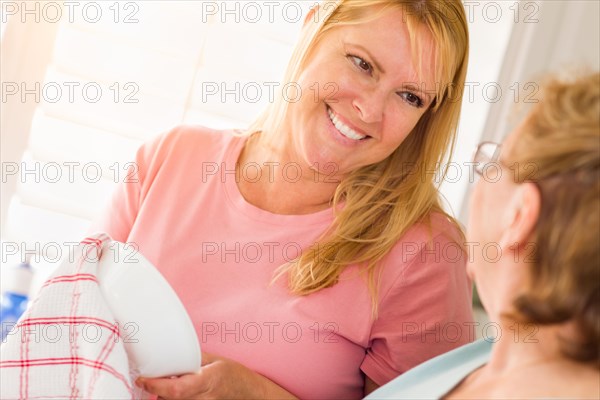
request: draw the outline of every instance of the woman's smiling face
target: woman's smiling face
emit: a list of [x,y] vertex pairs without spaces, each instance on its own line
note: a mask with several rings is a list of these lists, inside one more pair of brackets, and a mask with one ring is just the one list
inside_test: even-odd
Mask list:
[[331,162],[335,165],[337,177],[341,177],[361,167],[376,163],[388,157],[405,139],[431,104],[435,96],[434,46],[432,36],[425,26],[419,26],[416,33],[420,39],[421,75],[413,61],[413,55],[408,29],[401,10],[391,10],[372,21],[355,25],[335,27],[326,33],[311,52],[309,59],[298,80],[303,93],[299,102],[290,104],[285,125],[295,158],[328,174],[332,171]]

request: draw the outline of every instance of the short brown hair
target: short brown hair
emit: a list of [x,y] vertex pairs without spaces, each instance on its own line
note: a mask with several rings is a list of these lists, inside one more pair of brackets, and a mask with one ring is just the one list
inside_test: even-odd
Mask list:
[[600,363],[600,73],[593,73],[566,81],[551,77],[543,84],[541,99],[531,111],[508,157],[516,169],[515,179],[520,182],[532,181],[538,186],[541,196],[540,214],[531,239],[536,245],[528,291],[516,299],[515,306],[518,316],[528,322],[540,324],[552,324],[574,321],[577,327],[578,340],[562,340],[562,350],[565,355],[579,361]]

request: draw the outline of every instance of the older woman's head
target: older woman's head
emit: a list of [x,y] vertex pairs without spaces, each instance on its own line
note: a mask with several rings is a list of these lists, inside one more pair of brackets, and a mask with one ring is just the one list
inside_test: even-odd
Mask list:
[[[469,267],[476,280],[484,305],[492,315],[509,315],[519,321],[543,325],[571,323],[576,333],[571,337],[564,337],[562,351],[576,360],[600,360],[600,74],[596,73],[567,82],[555,79],[545,83],[540,100],[526,118],[523,124],[512,133],[500,148],[488,143],[480,146],[475,160],[485,163],[491,159],[499,161],[482,169],[483,176],[472,194],[469,240],[480,244],[474,252],[474,261]],[[486,245],[499,251],[481,251]]]

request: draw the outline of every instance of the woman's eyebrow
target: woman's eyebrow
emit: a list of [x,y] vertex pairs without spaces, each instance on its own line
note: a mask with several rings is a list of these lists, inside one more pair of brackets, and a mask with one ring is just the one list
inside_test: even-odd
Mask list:
[[383,73],[387,72],[385,70],[373,55],[364,47],[359,44],[353,43],[348,43],[352,46],[356,47],[361,50],[365,52],[369,57],[378,70],[379,70]]
[[405,88],[412,91],[418,92],[427,97],[427,100],[430,101],[432,100],[432,95],[431,97],[430,91],[424,90],[423,90],[418,86],[413,83],[407,83],[409,82],[403,84],[404,88]]
[[[381,71],[382,73],[386,73],[385,69],[381,65],[377,60],[366,48],[359,44],[355,43],[348,43],[349,45],[357,48],[366,53],[373,63],[377,69]],[[426,90],[422,90],[419,86],[412,83],[403,83],[403,87],[412,91],[418,92],[422,94],[422,95],[426,97],[428,102],[432,101],[432,96],[430,92]]]

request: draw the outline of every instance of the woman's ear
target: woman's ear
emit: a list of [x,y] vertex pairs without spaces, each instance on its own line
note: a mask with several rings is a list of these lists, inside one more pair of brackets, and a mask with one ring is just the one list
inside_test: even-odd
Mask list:
[[319,6],[320,5],[316,4],[310,9],[304,21],[304,26],[306,26],[311,19],[312,18],[315,16],[316,12],[318,12]]
[[538,188],[534,183],[526,182],[518,185],[514,195],[508,205],[507,215],[509,220],[499,244],[502,250],[512,247],[517,243],[522,244],[526,242],[533,231],[538,220],[541,206],[541,196]]

